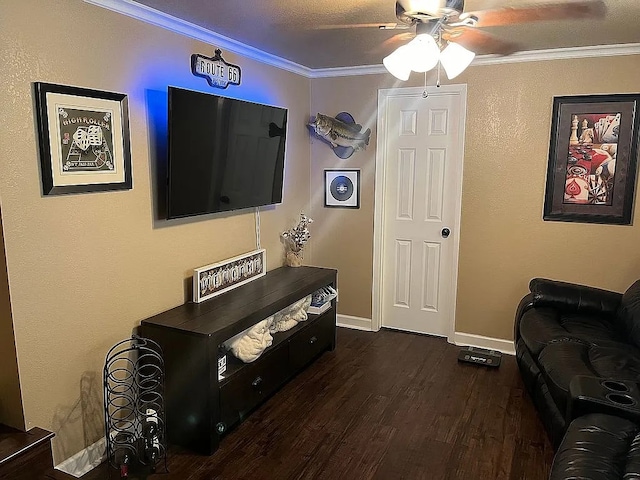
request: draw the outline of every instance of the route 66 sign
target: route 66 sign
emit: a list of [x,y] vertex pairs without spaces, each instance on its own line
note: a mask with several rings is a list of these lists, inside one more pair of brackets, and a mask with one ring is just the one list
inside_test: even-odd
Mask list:
[[222,50],[216,49],[214,57],[208,57],[198,54],[192,54],[191,59],[191,67],[193,75],[205,78],[211,87],[226,89],[230,85],[240,85],[241,77],[241,70],[239,66],[227,63],[222,57]]

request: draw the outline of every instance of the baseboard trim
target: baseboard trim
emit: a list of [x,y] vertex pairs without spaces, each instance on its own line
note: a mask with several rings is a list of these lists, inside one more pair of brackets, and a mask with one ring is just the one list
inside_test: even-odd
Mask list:
[[104,437],[96,442],[55,466],[56,469],[73,476],[79,478],[95,468],[103,462],[106,458],[106,438]]
[[515,349],[513,341],[488,337],[472,334],[457,332],[454,333],[454,344],[460,346],[471,346],[499,351],[505,354],[515,355]]
[[372,331],[372,320],[364,318],[346,315],[337,314],[337,326],[347,328],[366,331]]

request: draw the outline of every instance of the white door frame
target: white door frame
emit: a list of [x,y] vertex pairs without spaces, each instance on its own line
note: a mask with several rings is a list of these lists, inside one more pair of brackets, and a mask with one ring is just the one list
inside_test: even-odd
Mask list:
[[[411,87],[407,88],[381,89],[378,92],[378,103],[375,187],[374,232],[372,296],[372,331],[380,330],[382,323],[381,315],[382,309],[382,280],[384,274],[382,257],[384,250],[383,246],[385,195],[384,195],[386,184],[384,158],[388,141],[386,131],[387,112],[388,108],[387,104],[390,97],[422,97],[425,87]],[[451,302],[449,311],[454,312],[453,318],[448,330],[447,342],[454,343],[459,251],[462,195],[463,161],[459,163],[461,169],[457,173],[456,194],[453,231],[454,252],[453,271],[451,279]],[[462,100],[461,111],[461,121],[462,127],[459,131],[460,152],[464,156],[464,142],[465,136],[467,84],[457,84],[455,85],[443,85],[439,87],[428,87],[427,91],[428,95],[460,95]],[[424,101],[429,102],[427,97]]]

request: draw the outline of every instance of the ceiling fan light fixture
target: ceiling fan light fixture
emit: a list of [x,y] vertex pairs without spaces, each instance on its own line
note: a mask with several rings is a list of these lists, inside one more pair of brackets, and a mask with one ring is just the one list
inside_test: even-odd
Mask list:
[[410,49],[410,57],[409,61],[411,70],[421,73],[431,70],[437,65],[440,54],[440,50],[433,36],[426,34],[419,34],[406,46]]
[[453,79],[465,70],[471,63],[475,57],[475,53],[467,49],[461,45],[450,41],[447,46],[440,54],[440,61],[449,79]]
[[413,51],[406,45],[400,47],[383,59],[383,64],[390,73],[401,81],[407,81],[411,72],[411,59]]

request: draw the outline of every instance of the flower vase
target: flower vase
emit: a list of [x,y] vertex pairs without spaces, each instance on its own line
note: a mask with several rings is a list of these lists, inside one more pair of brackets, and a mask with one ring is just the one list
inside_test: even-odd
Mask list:
[[297,251],[289,250],[286,253],[286,265],[292,267],[299,267],[302,265],[303,257],[303,251],[301,250]]

